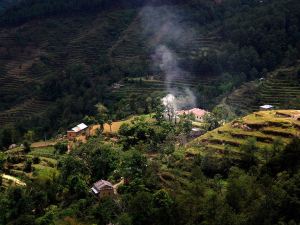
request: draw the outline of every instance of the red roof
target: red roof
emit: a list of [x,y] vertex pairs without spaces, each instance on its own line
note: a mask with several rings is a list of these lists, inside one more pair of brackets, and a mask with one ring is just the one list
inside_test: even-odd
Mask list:
[[202,117],[206,114],[208,113],[208,112],[202,109],[196,108],[192,108],[194,109],[186,110],[181,110],[176,112],[178,116],[179,115],[184,115],[193,114],[198,117]]

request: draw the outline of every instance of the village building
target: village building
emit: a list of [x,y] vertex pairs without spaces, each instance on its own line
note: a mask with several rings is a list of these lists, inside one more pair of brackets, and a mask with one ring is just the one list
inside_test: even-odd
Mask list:
[[208,112],[205,110],[197,108],[192,108],[194,109],[185,110],[181,110],[176,112],[177,117],[178,116],[185,115],[193,115],[195,116],[195,120],[201,122],[203,122],[203,119],[204,117]]
[[112,85],[112,89],[119,89],[123,87],[124,87],[124,85],[120,83],[115,83]]
[[85,136],[88,137],[89,135],[89,128],[86,124],[82,123],[80,124],[75,127],[74,127],[69,131],[67,131],[67,139],[70,141],[74,141],[77,137],[81,136]]
[[109,196],[113,196],[114,194],[114,189],[113,185],[109,182],[104,180],[100,180],[95,183],[94,182],[92,189],[91,187],[91,192],[98,197],[101,198]]
[[264,105],[260,106],[260,108],[261,111],[266,111],[274,109],[274,106],[270,105]]

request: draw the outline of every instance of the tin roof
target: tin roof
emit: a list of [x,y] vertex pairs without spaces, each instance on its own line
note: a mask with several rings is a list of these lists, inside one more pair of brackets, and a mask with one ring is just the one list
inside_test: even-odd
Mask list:
[[78,125],[77,126],[72,128],[72,131],[77,132],[81,131],[87,128],[88,126],[86,124],[82,123]]
[[99,192],[101,189],[107,189],[105,188],[113,189],[113,185],[108,181],[102,180],[100,180],[95,183],[94,184],[92,189],[94,192],[97,191]]
[[194,114],[196,116],[201,117],[205,115],[207,112],[208,114],[208,112],[202,109],[198,108],[192,108],[194,109],[185,110],[181,110],[176,112],[178,116],[179,115],[190,114]]
[[273,108],[273,106],[271,105],[262,105],[264,106],[260,106],[260,108],[267,109]]

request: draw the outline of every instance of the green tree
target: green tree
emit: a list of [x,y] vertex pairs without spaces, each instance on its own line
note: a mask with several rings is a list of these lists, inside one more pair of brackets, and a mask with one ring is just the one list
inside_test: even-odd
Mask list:
[[25,140],[23,143],[24,148],[24,152],[27,153],[29,153],[31,150],[31,143],[29,141]]
[[119,215],[119,210],[117,205],[115,201],[112,198],[108,197],[107,198],[103,198],[97,206],[93,211],[93,214],[94,216],[97,220],[99,225],[106,225],[116,220],[118,213]]
[[214,113],[209,113],[205,115],[203,119],[203,123],[204,123],[203,127],[206,131],[210,131],[215,129],[219,127],[219,121],[217,117],[216,117]]
[[27,140],[27,141],[32,143],[34,141],[35,137],[35,132],[31,130],[30,130],[26,132],[24,136],[24,139]]
[[95,124],[97,121],[95,118],[95,117],[90,116],[86,116],[83,118],[83,122],[86,124],[90,126],[91,125]]
[[132,219],[128,213],[122,213],[118,218],[117,220],[119,225],[132,225],[133,223]]
[[167,191],[163,190],[158,190],[153,196],[153,210],[155,221],[156,221],[155,224],[160,225],[158,224],[164,225],[173,224],[175,223],[174,218],[172,213],[173,211],[173,201]]
[[154,219],[153,214],[152,196],[150,193],[144,192],[139,192],[137,193],[136,193],[132,200],[129,204],[129,210],[135,225],[149,225],[153,224]]
[[112,133],[112,127],[113,121],[112,120],[108,120],[107,123],[109,125],[110,129],[110,133]]
[[70,176],[77,175],[81,175],[86,178],[88,179],[90,175],[90,171],[86,164],[85,164],[83,160],[78,157],[70,155],[61,159],[58,164],[58,168],[60,169],[60,176],[62,183],[66,182]]
[[60,154],[65,154],[68,150],[68,143],[66,142],[57,142],[54,146],[56,152],[58,152]]
[[160,123],[164,120],[164,112],[165,108],[164,107],[161,103],[157,103],[157,106],[156,104],[154,110],[154,114],[153,116],[159,124]]
[[30,173],[31,171],[32,173],[32,161],[31,160],[27,160],[24,165],[24,170],[23,168],[24,172]]
[[130,150],[130,151],[125,152],[122,158],[120,165],[120,170],[123,177],[130,180],[138,178],[141,178],[145,172],[147,167],[147,161],[146,157],[142,155],[143,154],[138,151],[134,150]]
[[0,173],[3,172],[5,165],[7,161],[7,157],[5,153],[0,152]]
[[241,161],[242,165],[241,165],[244,169],[248,170],[250,167],[255,166],[258,164],[258,159],[256,156],[257,151],[258,153],[259,148],[257,147],[257,143],[255,138],[249,138],[244,145],[241,146],[241,153],[242,151]]

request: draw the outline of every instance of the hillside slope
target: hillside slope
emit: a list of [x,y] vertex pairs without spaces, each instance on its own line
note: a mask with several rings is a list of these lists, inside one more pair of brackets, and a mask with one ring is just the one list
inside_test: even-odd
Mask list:
[[18,3],[19,2],[21,1],[19,0],[2,0],[0,3],[0,15],[5,12],[5,10],[9,9],[10,7]]
[[[257,78],[264,69],[271,71],[276,67],[289,55],[288,64],[299,57],[297,50],[297,33],[292,30],[298,26],[298,1],[294,0],[285,1],[281,0],[260,2],[254,1],[182,1],[174,0],[150,1],[150,6],[141,8],[142,4],[149,1],[134,0],[130,1],[121,0],[117,1],[97,0],[87,2],[82,0],[26,1],[10,10],[1,18],[0,39],[0,126],[16,123],[24,131],[36,126],[40,132],[56,130],[81,120],[86,115],[95,115],[95,104],[100,102],[107,106],[117,119],[138,113],[148,113],[144,103],[151,93],[155,93],[152,98],[165,94],[166,89],[176,89],[180,94],[192,89],[197,99],[195,106],[212,109],[220,98],[235,86],[240,85],[244,82]],[[170,53],[172,66],[170,71],[164,70],[162,60]],[[147,77],[155,77],[146,81],[144,86],[127,82],[132,78],[146,80]],[[113,87],[119,82],[126,85],[116,91]],[[287,27],[275,26],[289,19]],[[159,53],[160,46],[171,51]],[[282,35],[282,39],[273,39],[278,34]],[[256,40],[257,34],[264,34],[260,39]],[[286,9],[283,15],[279,14],[282,8]],[[269,24],[269,20],[277,22]],[[273,48],[280,45],[282,48]]]
[[300,91],[300,79],[299,75],[300,65],[298,64],[294,66],[280,68],[274,71],[267,74],[264,78],[243,84],[243,85],[235,90],[229,95],[223,99],[223,103],[230,107],[230,109],[238,115],[245,115],[252,112],[257,111],[261,105],[269,104],[279,109],[299,109]]
[[300,136],[300,110],[275,110],[273,111],[264,111],[256,112],[245,117],[236,120],[221,127],[207,133],[191,142],[188,147],[188,153],[195,154],[204,153],[221,154],[227,153],[233,156],[240,156],[240,146],[246,143],[247,139],[254,138],[257,140],[257,146],[261,149],[266,148],[270,148],[275,140],[280,140],[285,144],[289,143],[292,139]]
[[[72,15],[65,17],[58,16],[42,19],[38,21],[34,20],[11,28],[1,28],[0,33],[0,49],[1,53],[0,60],[0,96],[3,100],[0,105],[0,125],[6,124],[41,116],[45,112],[52,114],[45,116],[51,119],[51,115],[61,115],[63,106],[64,112],[74,114],[65,124],[80,119],[86,114],[92,114],[94,105],[101,99],[107,104],[121,100],[124,91],[129,98],[129,92],[135,94],[143,93],[146,97],[147,87],[141,87],[140,91],[135,85],[127,84],[120,91],[112,92],[111,86],[125,77],[145,77],[153,74],[151,56],[156,45],[153,41],[159,36],[159,30],[153,31],[148,35],[141,33],[143,23],[139,9],[121,9],[107,12],[93,12],[89,14],[82,14],[78,17]],[[206,84],[210,77],[195,72],[188,77],[175,79],[173,83],[180,88],[196,88],[199,82]],[[190,47],[198,51],[209,51],[207,38],[202,39],[196,34],[190,39],[191,43]],[[156,89],[161,94],[165,93],[165,86],[163,74],[158,71],[155,75],[158,79],[154,82],[149,83],[151,92]],[[182,46],[176,50],[181,58],[191,57],[197,53]],[[185,11],[174,6],[157,6],[151,10],[166,11],[180,10],[182,15]],[[61,105],[59,111],[51,106]],[[75,102],[79,97],[79,103]],[[152,41],[153,45],[149,45]]]

